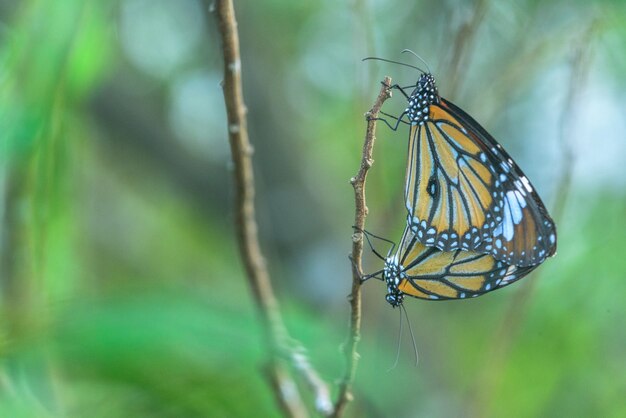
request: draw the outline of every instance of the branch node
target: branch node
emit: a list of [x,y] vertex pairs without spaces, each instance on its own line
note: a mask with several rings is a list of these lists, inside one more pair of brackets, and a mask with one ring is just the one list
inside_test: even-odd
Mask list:
[[233,73],[239,73],[241,69],[241,63],[239,59],[234,60],[236,61],[229,62],[227,67],[229,71],[230,71]]

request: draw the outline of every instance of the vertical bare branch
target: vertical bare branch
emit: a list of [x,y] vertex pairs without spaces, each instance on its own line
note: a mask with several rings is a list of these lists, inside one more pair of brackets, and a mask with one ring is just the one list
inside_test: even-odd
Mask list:
[[[489,349],[485,359],[485,366],[475,385],[476,392],[469,397],[474,402],[470,403],[470,416],[480,417],[488,416],[489,402],[502,377],[510,350],[523,322],[528,305],[532,295],[538,274],[534,274],[532,280],[518,290],[508,308],[503,320],[488,345]],[[582,91],[587,80],[590,61],[591,44],[597,24],[595,18],[580,38],[575,40],[571,62],[571,74],[560,122],[560,147],[563,157],[563,164],[559,180],[557,184],[557,196],[552,214],[555,220],[561,220],[571,185],[571,175],[573,170],[574,158],[571,146],[572,126],[576,118],[576,108]]]
[[237,25],[232,0],[216,0],[216,10],[223,47],[224,69],[223,91],[227,112],[229,139],[234,166],[236,194],[235,213],[237,234],[241,255],[247,274],[248,281],[258,308],[270,354],[270,376],[282,410],[288,416],[306,416],[306,410],[302,404],[295,384],[279,364],[280,351],[285,344],[286,332],[273,291],[265,260],[262,254],[258,238],[254,201],[255,190],[252,161],[253,150],[249,140],[246,121],[246,108],[243,98],[241,76],[241,66]]
[[[352,386],[356,371],[358,359],[357,346],[360,339],[361,309],[361,281],[363,242],[363,232],[356,232],[353,236],[351,259],[353,263],[352,268],[352,289],[349,298],[351,309],[348,340],[344,348],[347,366],[340,385],[339,394],[335,406],[333,417],[340,417],[343,413],[348,402],[352,400]],[[375,138],[376,119],[385,100],[391,97],[391,81],[390,77],[385,77],[382,87],[373,107],[366,115],[368,121],[360,168],[356,176],[350,179],[355,195],[355,219],[354,224],[358,231],[363,230],[368,210],[366,205],[365,190],[366,177],[369,169],[373,163],[372,155]]]

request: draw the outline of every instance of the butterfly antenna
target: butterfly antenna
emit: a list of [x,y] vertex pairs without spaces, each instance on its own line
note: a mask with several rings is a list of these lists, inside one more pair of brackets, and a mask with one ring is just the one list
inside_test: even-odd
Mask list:
[[399,360],[401,345],[402,333],[403,319],[401,311],[400,314],[400,323],[398,336],[397,349],[396,357],[393,365],[388,369],[387,368],[387,372],[389,372],[397,367]]
[[404,312],[408,325],[411,337],[415,355],[415,364],[416,368],[419,362],[419,356],[417,348],[416,342],[409,317],[405,307],[403,306],[405,305],[400,305],[400,307]]
[[403,53],[408,52],[415,56],[416,57],[425,64],[427,68],[429,73],[432,74],[432,72],[427,62],[420,56],[416,53],[411,50],[407,49],[405,49],[401,52]]
[[387,62],[404,66],[412,68],[417,70],[423,73],[425,73],[425,71],[419,67],[408,64],[402,62],[390,60],[382,58],[376,57],[367,57],[363,59],[362,60],[362,61],[371,60],[377,60]]

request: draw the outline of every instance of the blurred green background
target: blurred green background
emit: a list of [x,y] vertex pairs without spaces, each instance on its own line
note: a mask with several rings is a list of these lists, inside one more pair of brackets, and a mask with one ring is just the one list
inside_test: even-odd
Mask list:
[[[417,73],[401,66],[360,60],[370,55],[413,62],[399,51],[409,47],[429,61],[441,93],[477,118],[515,157],[555,215],[559,232],[559,253],[521,283],[477,299],[458,302],[406,301],[421,360],[416,368],[408,335],[402,339],[399,366],[388,371],[395,358],[399,316],[384,300],[385,288],[379,281],[364,286],[361,356],[349,417],[528,417],[579,416],[626,417],[626,176],[622,175],[626,156],[626,8],[622,1],[447,0],[442,2],[362,0],[308,2],[273,0],[236,2],[241,40],[243,79],[256,174],[258,218],[262,243],[290,335],[304,343],[311,361],[325,380],[333,384],[344,369],[339,349],[347,330],[353,193],[348,181],[357,171],[365,126],[363,115],[372,104],[384,75],[405,86],[416,82]],[[220,44],[209,2],[194,0],[0,0],[0,356],[0,417],[179,417],[280,415],[262,371],[265,363],[261,333],[234,240],[231,167],[222,95]],[[368,230],[398,240],[405,220],[402,196],[407,133],[380,127],[368,183]],[[406,103],[397,95],[384,106],[395,115]],[[371,253],[366,253],[366,272],[382,267]]]

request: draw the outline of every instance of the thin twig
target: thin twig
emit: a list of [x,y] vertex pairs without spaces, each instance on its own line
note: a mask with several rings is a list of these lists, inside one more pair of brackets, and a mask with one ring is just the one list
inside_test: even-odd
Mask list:
[[[352,264],[352,289],[349,298],[351,309],[348,340],[344,348],[347,365],[340,385],[339,392],[332,417],[340,417],[343,413],[348,402],[352,400],[352,386],[356,371],[358,359],[357,346],[360,339],[361,309],[361,281],[363,242],[363,232],[354,232],[352,239],[353,243],[351,256]],[[350,180],[355,192],[355,217],[354,224],[357,231],[362,231],[365,226],[365,221],[368,211],[365,196],[365,187],[367,172],[373,163],[372,154],[375,139],[376,119],[385,100],[391,97],[391,78],[385,77],[379,94],[372,108],[366,115],[368,121],[360,167],[357,175]]]
[[311,364],[302,346],[299,344],[290,351],[290,359],[291,363],[298,375],[304,382],[309,390],[313,393],[314,405],[316,410],[325,416],[331,415],[333,411],[333,406],[330,391],[327,384],[320,377],[315,369]]
[[278,362],[273,365],[268,365],[267,370],[268,380],[270,381],[276,401],[285,416],[294,418],[299,417],[303,418],[308,417],[308,413],[302,400],[297,386],[285,370]]
[[272,288],[265,260],[262,254],[258,238],[254,202],[255,191],[252,161],[253,150],[249,140],[246,121],[246,107],[243,100],[241,76],[241,66],[237,25],[232,0],[217,0],[215,5],[223,47],[224,69],[223,90],[227,113],[229,138],[234,167],[236,194],[235,212],[237,236],[242,259],[245,266],[250,287],[259,311],[270,355],[269,366],[275,393],[279,399],[279,404],[286,416],[306,416],[306,409],[301,403],[299,396],[291,396],[297,386],[279,365],[280,352],[285,343],[287,335]]
[[[470,407],[470,416],[480,417],[488,415],[489,402],[502,377],[505,367],[506,360],[524,319],[536,283],[539,275],[534,273],[533,278],[516,292],[498,329],[494,334],[490,342],[487,356],[485,361],[486,365],[478,379],[478,383],[474,384],[477,392],[469,396],[473,401]],[[588,75],[590,60],[591,44],[597,23],[595,18],[581,37],[574,42],[574,48],[571,60],[571,75],[560,123],[560,147],[563,157],[563,163],[560,178],[557,184],[557,196],[552,213],[555,220],[561,220],[569,193],[574,162],[571,140],[573,134],[572,126],[576,118],[576,109]]]

